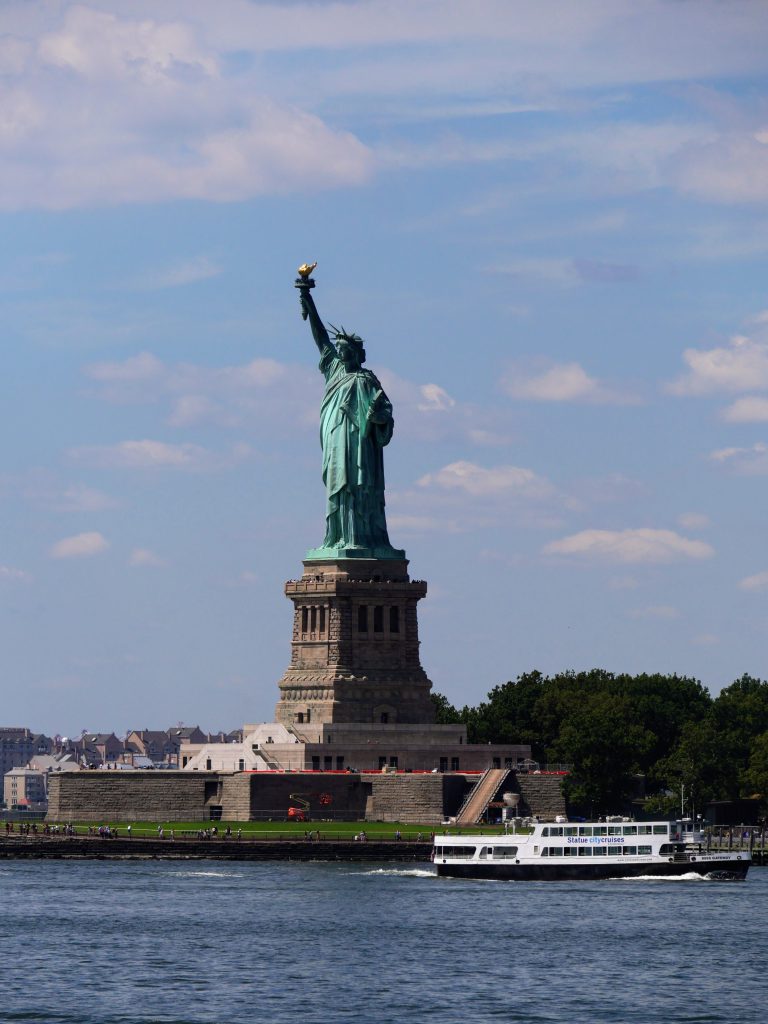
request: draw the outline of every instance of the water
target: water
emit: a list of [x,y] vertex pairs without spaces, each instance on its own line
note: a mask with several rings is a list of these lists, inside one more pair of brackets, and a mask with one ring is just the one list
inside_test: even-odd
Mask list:
[[701,879],[551,883],[503,883],[435,879],[428,867],[310,864],[230,864],[211,862],[3,862],[0,867],[0,1021],[56,1024],[263,1024],[359,1022],[382,1024],[521,1022],[527,1024],[724,1021],[755,1024],[765,1022],[768,868],[753,868],[746,883],[709,882]]

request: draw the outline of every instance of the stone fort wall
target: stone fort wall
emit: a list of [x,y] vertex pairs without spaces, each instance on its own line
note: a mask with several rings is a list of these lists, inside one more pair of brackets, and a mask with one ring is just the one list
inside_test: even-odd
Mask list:
[[[193,821],[201,822],[221,817],[224,821],[285,820],[290,805],[299,806],[306,799],[312,820],[377,820],[437,824],[457,811],[476,778],[457,774],[370,774],[234,772],[123,772],[107,770],[54,774],[50,777],[48,821],[67,822]],[[518,788],[523,797],[524,812],[551,819],[566,812],[559,776],[520,775],[509,788]]]

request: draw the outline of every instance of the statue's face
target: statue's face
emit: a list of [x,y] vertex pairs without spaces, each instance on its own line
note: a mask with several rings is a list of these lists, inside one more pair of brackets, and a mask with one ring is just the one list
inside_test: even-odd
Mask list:
[[361,365],[365,358],[365,352],[357,347],[344,342],[339,342],[337,345],[337,351],[339,356],[343,362],[346,370],[350,372],[360,369]]

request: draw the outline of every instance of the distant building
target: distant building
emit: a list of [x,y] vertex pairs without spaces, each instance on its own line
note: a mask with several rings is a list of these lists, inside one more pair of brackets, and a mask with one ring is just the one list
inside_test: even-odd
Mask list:
[[4,775],[13,768],[25,766],[34,754],[46,754],[51,753],[53,746],[53,741],[43,734],[33,733],[30,729],[22,727],[0,727],[0,774]]
[[126,735],[124,760],[138,767],[146,767],[146,759],[153,764],[163,764],[180,767],[180,751],[184,745],[199,745],[210,741],[210,734],[206,734],[197,726],[186,726],[180,725],[166,730],[132,730]]
[[71,772],[78,772],[82,770],[82,766],[78,763],[72,755],[63,755],[37,755],[31,759],[26,767],[43,773],[46,793],[46,800],[49,786],[49,776],[54,773]]
[[47,795],[44,772],[24,767],[14,767],[4,775],[3,791],[4,801],[9,809],[23,808],[28,809],[47,809]]
[[171,739],[167,731],[143,729],[145,730],[133,730],[128,733],[124,746],[126,756],[124,760],[133,760],[129,755],[137,755],[147,759],[152,763],[166,763],[176,765],[178,760],[178,744]]
[[177,753],[183,743],[201,743],[206,741],[207,735],[197,725],[191,726],[178,725],[178,726],[168,728],[166,731],[170,739],[176,744]]
[[97,767],[102,764],[108,764],[116,762],[121,759],[125,749],[124,742],[113,733],[84,733],[79,739],[71,741],[69,752],[73,753],[81,763],[93,767]]

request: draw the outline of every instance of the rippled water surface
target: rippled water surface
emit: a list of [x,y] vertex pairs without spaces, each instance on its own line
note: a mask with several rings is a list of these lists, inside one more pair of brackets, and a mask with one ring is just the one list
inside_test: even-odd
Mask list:
[[344,1022],[527,1022],[731,1022],[761,1024],[766,1021],[768,869],[753,868],[746,883],[709,882],[696,879],[586,883],[494,883],[436,879],[426,867],[310,864],[227,864],[212,862],[4,862],[0,867],[0,1021],[93,1024]]

